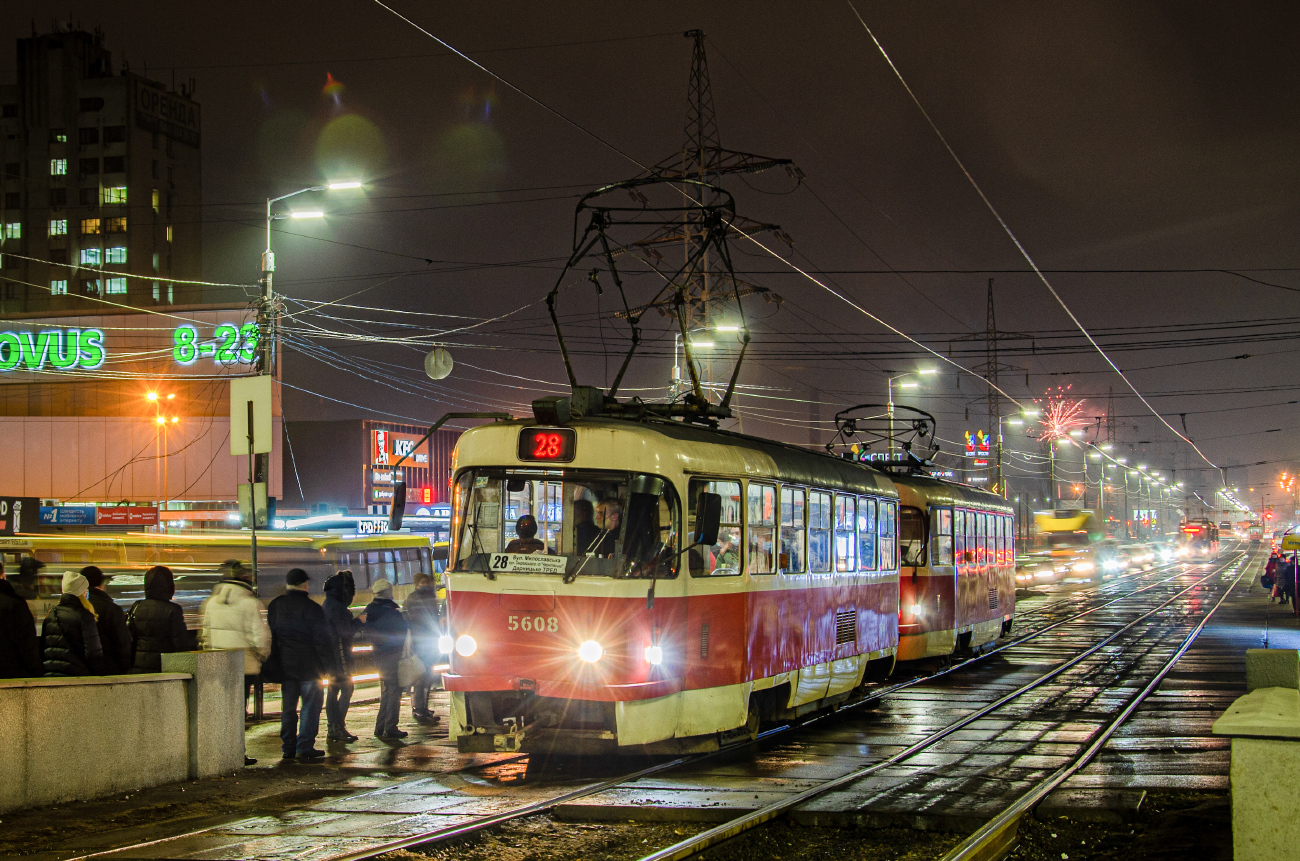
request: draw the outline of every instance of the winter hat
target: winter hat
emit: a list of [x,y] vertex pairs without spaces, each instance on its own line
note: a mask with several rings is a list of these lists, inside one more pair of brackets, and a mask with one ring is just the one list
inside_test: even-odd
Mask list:
[[81,597],[86,595],[89,588],[89,582],[86,577],[76,572],[69,571],[64,573],[62,580],[62,593],[74,595]]
[[292,586],[299,586],[309,582],[309,576],[306,571],[300,568],[293,568],[288,571],[286,575],[286,584]]
[[80,573],[86,578],[91,588],[95,588],[101,586],[105,580],[105,575],[98,566],[90,565],[83,568]]
[[376,598],[387,599],[391,599],[393,592],[393,584],[385,579],[380,579],[373,582],[372,587],[372,592]]

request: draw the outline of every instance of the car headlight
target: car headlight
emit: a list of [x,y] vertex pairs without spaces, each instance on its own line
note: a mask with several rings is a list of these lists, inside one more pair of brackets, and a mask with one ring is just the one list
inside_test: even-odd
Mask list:
[[438,642],[438,648],[441,653],[448,654],[452,652],[454,641],[450,635],[444,634],[439,637]]
[[477,651],[477,644],[474,638],[467,634],[463,634],[455,640],[455,652],[463,657],[470,657]]
[[1075,564],[1072,569],[1076,572],[1085,572],[1094,570],[1095,566],[1090,562],[1084,561]]
[[580,659],[588,663],[594,663],[600,660],[603,655],[603,647],[597,642],[593,640],[589,640],[582,643],[579,647],[577,652]]
[[663,658],[663,650],[661,646],[657,645],[651,645],[646,647],[645,652],[645,658],[648,663],[655,666],[661,665]]

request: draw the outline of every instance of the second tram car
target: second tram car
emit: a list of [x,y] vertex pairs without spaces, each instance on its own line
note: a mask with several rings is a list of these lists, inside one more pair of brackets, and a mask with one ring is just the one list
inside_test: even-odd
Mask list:
[[1011,629],[1015,600],[1015,560],[1013,510],[1002,498],[993,493],[917,475],[892,476],[900,496],[899,539],[902,552],[902,571],[900,577],[900,636],[897,660],[911,660],[949,655],[956,650],[978,649],[992,643]]
[[[993,495],[924,478],[896,478],[854,461],[773,442],[677,422],[582,418],[554,428],[516,419],[470,429],[458,441],[454,462],[452,552],[447,572],[452,671],[443,677],[451,699],[450,733],[462,751],[522,750],[573,753],[659,753],[708,750],[756,733],[761,720],[787,719],[848,700],[866,679],[886,677],[900,649],[900,617],[906,627],[909,656],[936,654],[959,643],[983,644],[1010,623],[1014,609],[1010,509]],[[900,562],[905,566],[909,607],[900,608]],[[936,614],[913,612],[932,601]]]

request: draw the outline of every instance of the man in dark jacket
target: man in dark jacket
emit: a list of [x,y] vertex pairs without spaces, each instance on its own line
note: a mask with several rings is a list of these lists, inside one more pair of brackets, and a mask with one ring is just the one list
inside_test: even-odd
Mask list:
[[0,678],[34,678],[44,674],[41,647],[33,615],[25,598],[17,593],[6,577],[2,559],[0,559]]
[[364,627],[373,648],[372,657],[381,682],[380,702],[374,737],[382,739],[404,739],[408,734],[397,727],[400,710],[401,689],[398,684],[398,665],[402,658],[408,627],[397,604],[392,600],[393,586],[389,581],[382,579],[373,582],[371,587],[374,599],[365,610],[366,621]]
[[132,671],[133,641],[127,625],[125,612],[113,601],[104,588],[105,576],[99,567],[91,565],[83,568],[80,573],[86,578],[90,586],[88,598],[97,617],[97,626],[103,652],[103,667],[105,675],[127,674]]
[[438,641],[441,634],[437,593],[431,582],[428,574],[420,573],[414,576],[415,590],[407,597],[403,610],[410,627],[413,652],[419,657],[424,666],[424,671],[412,686],[411,703],[414,720],[424,723],[434,723],[440,718],[429,711],[428,702],[432,681],[431,671],[438,658]]
[[144,582],[146,598],[134,604],[127,616],[128,630],[134,641],[133,673],[161,673],[161,654],[190,651],[190,638],[186,627],[182,607],[171,600],[175,592],[173,573],[166,566],[155,566],[146,572]]
[[350,606],[356,592],[353,573],[345,568],[327,579],[324,585],[325,599],[323,606],[332,646],[338,657],[339,672],[331,678],[326,694],[327,738],[334,741],[346,742],[357,741],[357,736],[349,732],[346,726],[346,718],[354,688],[352,677],[354,671],[353,640],[364,619],[353,617]]
[[87,578],[68,571],[63,578],[61,599],[45,618],[42,628],[44,667],[46,676],[85,676],[102,674],[103,656],[95,617],[85,597],[89,587]]
[[276,663],[281,677],[281,725],[282,755],[284,759],[314,760],[325,756],[325,752],[314,748],[323,701],[322,679],[335,676],[340,672],[335,652],[330,641],[329,630],[323,608],[308,596],[309,576],[303,569],[295,568],[286,573],[286,592],[269,603],[267,620],[272,632],[272,661]]

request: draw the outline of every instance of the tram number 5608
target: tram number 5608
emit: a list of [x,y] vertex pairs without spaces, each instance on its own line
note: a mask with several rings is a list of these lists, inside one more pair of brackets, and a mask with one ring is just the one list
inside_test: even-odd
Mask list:
[[527,616],[509,615],[507,621],[508,630],[512,631],[521,630],[528,632],[558,632],[558,617]]

